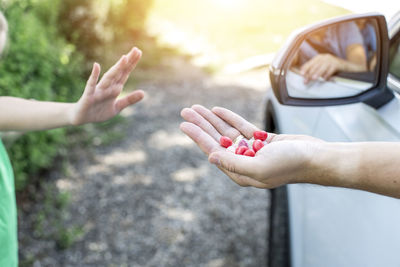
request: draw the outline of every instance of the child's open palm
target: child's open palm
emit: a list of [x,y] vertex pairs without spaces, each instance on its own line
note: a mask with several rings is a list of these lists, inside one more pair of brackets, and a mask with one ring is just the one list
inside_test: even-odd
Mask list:
[[135,91],[122,98],[118,99],[131,72],[133,70],[140,59],[141,55],[141,51],[135,47],[126,55],[122,56],[120,60],[104,74],[99,82],[100,70],[100,65],[96,62],[93,66],[92,72],[88,80],[83,94],[80,99],[75,105],[71,112],[71,121],[73,125],[80,125],[85,123],[106,121],[119,113],[125,108],[141,100],[144,96],[144,92],[140,90]]

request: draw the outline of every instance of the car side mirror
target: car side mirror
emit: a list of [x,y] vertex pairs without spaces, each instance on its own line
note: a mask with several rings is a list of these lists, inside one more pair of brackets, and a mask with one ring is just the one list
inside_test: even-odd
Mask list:
[[324,106],[348,104],[358,102],[363,102],[377,108],[393,98],[393,93],[385,86],[388,72],[388,51],[389,43],[386,22],[384,16],[372,13],[360,15],[349,15],[328,20],[308,27],[293,34],[286,45],[279,51],[270,67],[270,74],[271,84],[278,101],[284,105],[307,106]]

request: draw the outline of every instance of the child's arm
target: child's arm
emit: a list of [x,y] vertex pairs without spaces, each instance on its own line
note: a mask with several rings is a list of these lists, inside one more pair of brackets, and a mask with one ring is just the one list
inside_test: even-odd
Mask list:
[[134,48],[126,55],[122,56],[120,60],[104,74],[100,81],[98,81],[100,73],[100,65],[95,63],[83,94],[77,103],[62,103],[28,100],[12,97],[0,97],[0,131],[23,131],[48,129],[72,125],[79,125],[91,122],[97,122],[104,121],[113,117],[126,107],[140,101],[144,95],[143,91],[135,91],[120,99],[116,99],[122,91],[123,87],[129,76],[141,57],[141,50]]

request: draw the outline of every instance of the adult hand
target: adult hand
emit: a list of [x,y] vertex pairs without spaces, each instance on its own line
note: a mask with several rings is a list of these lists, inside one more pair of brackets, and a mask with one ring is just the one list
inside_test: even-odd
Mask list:
[[312,80],[316,80],[320,78],[327,80],[340,69],[341,61],[336,57],[330,54],[318,54],[308,61],[302,65],[300,71],[304,78],[304,83],[307,84]]
[[135,91],[120,99],[117,99],[121,93],[126,82],[131,72],[135,67],[140,59],[142,53],[139,49],[135,47],[127,55],[123,55],[118,62],[105,73],[99,82],[98,82],[100,74],[100,66],[98,63],[94,63],[92,72],[87,82],[86,87],[82,96],[77,103],[75,103],[70,111],[70,119],[72,125],[80,125],[85,123],[105,121],[115,116],[125,108],[141,100],[144,96],[144,92],[140,90]]
[[309,182],[308,177],[315,177],[310,172],[317,171],[312,166],[314,155],[319,145],[324,142],[313,137],[296,135],[277,135],[270,132],[267,141],[269,143],[256,153],[255,157],[248,157],[231,153],[219,145],[219,140],[221,136],[227,136],[233,140],[240,135],[250,139],[258,128],[238,115],[227,109],[216,107],[211,110],[199,105],[195,105],[190,108],[186,108],[182,110],[181,115],[186,121],[181,124],[180,128],[186,134],[195,142],[205,154],[209,155],[209,161],[217,166],[234,181],[241,186],[252,186],[260,188],[273,188],[287,183]]

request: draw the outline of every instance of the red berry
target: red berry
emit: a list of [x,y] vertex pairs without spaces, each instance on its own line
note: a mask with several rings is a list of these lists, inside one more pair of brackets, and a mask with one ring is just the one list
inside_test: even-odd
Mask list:
[[255,156],[255,152],[251,149],[249,149],[242,155],[246,156],[253,157]]
[[260,141],[265,141],[267,139],[268,135],[268,133],[264,131],[256,131],[253,133],[254,139],[262,140]]
[[232,140],[228,137],[225,136],[221,136],[220,141],[220,145],[223,147],[227,148],[233,144]]
[[235,154],[242,155],[249,149],[245,146],[240,146],[236,149]]
[[246,140],[242,139],[239,143],[238,145],[239,147],[242,146],[248,147],[248,142],[247,144]]
[[264,145],[264,143],[260,140],[255,140],[253,143],[253,150],[256,152],[260,150]]

